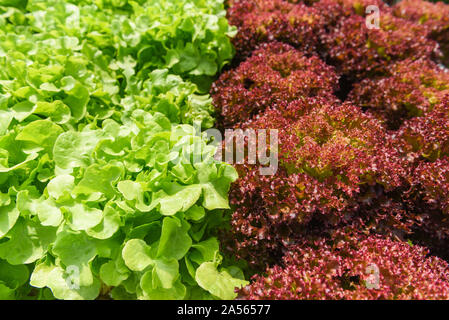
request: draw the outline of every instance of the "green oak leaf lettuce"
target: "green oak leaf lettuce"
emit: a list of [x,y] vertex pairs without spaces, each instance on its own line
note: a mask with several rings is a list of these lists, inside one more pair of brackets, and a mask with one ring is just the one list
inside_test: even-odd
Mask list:
[[214,77],[232,57],[233,49],[229,39],[236,31],[226,21],[222,0],[138,0],[109,1],[18,0],[0,2],[0,299],[202,299],[235,298],[234,288],[245,284],[240,274],[220,256],[217,230],[226,220],[225,210],[229,208],[227,194],[230,184],[238,177],[232,166],[214,160],[215,147],[207,143],[209,139],[192,125],[199,122],[202,128],[211,128],[214,122],[211,98],[206,93]]

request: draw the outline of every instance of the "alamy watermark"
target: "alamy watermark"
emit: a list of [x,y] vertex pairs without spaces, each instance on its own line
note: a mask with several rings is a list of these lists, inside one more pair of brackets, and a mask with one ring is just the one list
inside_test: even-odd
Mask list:
[[[189,140],[180,140],[171,150],[170,155],[170,160],[175,166],[179,163],[189,163],[196,164],[213,160],[233,164],[260,164],[259,171],[260,175],[273,175],[277,172],[278,166],[278,148],[279,138],[277,129],[226,129],[223,133],[217,129],[213,128],[202,131],[200,122],[194,122],[193,127],[197,138],[193,143]],[[211,151],[213,154],[211,158]]]
[[367,266],[365,272],[368,276],[365,280],[365,285],[367,289],[379,289],[380,287],[380,273],[379,268],[376,264],[372,263],[371,264]]
[[74,265],[68,265],[65,271],[66,275],[67,273],[66,281],[67,287],[71,290],[79,290],[80,288],[80,270],[78,266]]
[[366,15],[365,24],[368,29],[380,29],[380,11],[378,6],[374,5],[368,5],[365,10]]

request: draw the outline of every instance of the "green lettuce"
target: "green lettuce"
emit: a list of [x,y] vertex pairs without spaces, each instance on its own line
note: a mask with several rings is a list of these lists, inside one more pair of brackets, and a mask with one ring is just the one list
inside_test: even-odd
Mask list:
[[216,73],[232,58],[233,51],[229,38],[236,31],[227,24],[222,0],[96,1],[31,0],[27,1],[0,1],[0,299],[95,299],[100,297],[118,299],[231,299],[235,297],[234,288],[246,284],[242,272],[221,256],[216,228],[226,223],[227,193],[237,174],[231,165],[214,160],[215,149],[193,124],[198,121],[204,129],[213,127],[213,109],[209,95],[205,94]]

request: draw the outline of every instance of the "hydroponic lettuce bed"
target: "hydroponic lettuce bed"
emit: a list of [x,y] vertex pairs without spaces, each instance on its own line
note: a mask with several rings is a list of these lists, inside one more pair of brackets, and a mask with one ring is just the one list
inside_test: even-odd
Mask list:
[[[378,0],[226,0],[79,0],[0,0],[0,299],[280,299],[449,299],[449,48],[449,5],[418,0],[404,0],[391,6]],[[243,163],[226,163],[215,156],[220,146],[205,131],[212,128],[277,131],[279,144],[266,150],[276,155],[277,170],[267,175],[260,174],[266,163],[251,162],[251,139],[244,140],[245,158]]]

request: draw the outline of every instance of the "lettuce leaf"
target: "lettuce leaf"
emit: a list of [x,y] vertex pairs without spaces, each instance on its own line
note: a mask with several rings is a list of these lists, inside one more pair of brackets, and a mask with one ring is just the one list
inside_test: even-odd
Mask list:
[[238,175],[230,165],[212,160],[215,149],[192,125],[198,121],[204,129],[212,127],[214,122],[211,99],[207,93],[214,77],[230,60],[234,53],[229,39],[236,31],[227,24],[222,0],[101,0],[37,0],[19,1],[0,1],[0,298],[95,299],[100,296],[121,299],[149,299],[234,298],[234,287],[246,283],[219,266],[222,260],[216,235],[217,229],[225,220],[222,210],[228,209],[227,191]]

